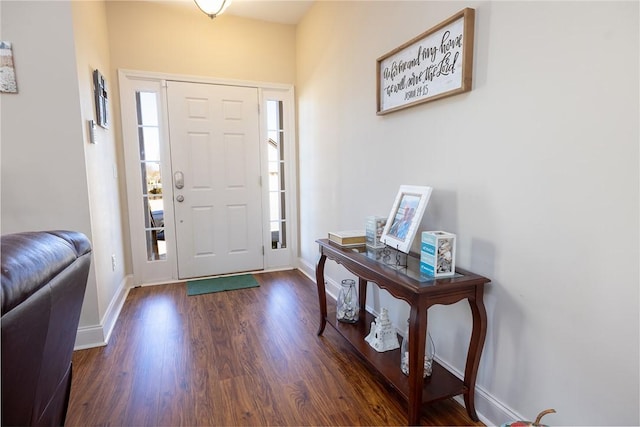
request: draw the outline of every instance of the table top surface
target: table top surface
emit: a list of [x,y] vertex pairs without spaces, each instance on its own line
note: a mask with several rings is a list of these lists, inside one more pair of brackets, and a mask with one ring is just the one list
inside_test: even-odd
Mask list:
[[443,277],[434,277],[420,272],[420,257],[416,254],[406,254],[389,247],[379,248],[373,248],[366,246],[343,247],[326,239],[318,239],[317,242],[329,258],[333,256],[348,260],[373,273],[409,286],[413,288],[421,289],[438,286],[460,284],[467,284],[471,281],[481,284],[490,282],[490,279],[460,268],[456,268],[456,272],[452,275]]

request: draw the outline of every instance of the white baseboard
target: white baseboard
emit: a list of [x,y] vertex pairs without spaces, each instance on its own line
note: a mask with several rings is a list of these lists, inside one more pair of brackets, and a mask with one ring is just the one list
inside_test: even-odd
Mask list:
[[105,346],[107,343],[105,339],[104,330],[101,325],[94,325],[96,326],[79,327],[77,332],[76,339],[74,347],[74,351],[103,346]]
[[[477,414],[480,420],[488,426],[498,426],[516,420],[526,419],[509,408],[480,386],[476,384],[475,395],[475,405]],[[315,265],[312,265],[301,258],[298,263],[300,271],[311,279],[315,284]],[[338,293],[338,282],[329,277],[325,277],[327,294],[328,293],[335,298]],[[464,374],[448,363],[436,357],[437,362],[447,369],[459,378],[463,378]],[[457,396],[453,398],[463,406],[464,406],[463,396]],[[376,316],[377,314],[372,311],[370,306],[366,309]]]
[[298,261],[298,269],[304,274],[311,280],[315,283],[315,266],[300,258]]
[[[475,406],[477,414],[481,422],[488,426],[499,425],[509,422],[525,419],[511,410],[480,386],[476,384],[475,391]],[[451,365],[447,362],[436,356],[437,362],[459,378],[464,379],[463,373]],[[464,407],[464,398],[460,395],[453,398]]]
[[114,297],[111,301],[99,325],[86,326],[78,328],[74,350],[79,350],[103,346],[107,345],[111,334],[124,304],[124,302],[133,283],[133,277],[130,275],[124,277],[118,288]]

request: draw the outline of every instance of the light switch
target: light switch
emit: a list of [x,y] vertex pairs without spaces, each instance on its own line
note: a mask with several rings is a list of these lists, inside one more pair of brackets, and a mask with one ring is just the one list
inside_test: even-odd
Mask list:
[[89,130],[89,140],[91,144],[96,144],[96,124],[94,120],[88,120]]

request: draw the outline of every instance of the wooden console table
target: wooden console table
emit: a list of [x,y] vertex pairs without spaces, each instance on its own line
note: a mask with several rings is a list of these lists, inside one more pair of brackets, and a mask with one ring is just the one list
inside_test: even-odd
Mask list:
[[[422,405],[462,394],[468,414],[474,421],[478,421],[474,401],[474,392],[479,362],[485,339],[487,325],[486,312],[483,301],[484,286],[490,279],[457,268],[455,276],[440,279],[428,278],[419,274],[419,258],[408,256],[408,268],[395,268],[375,259],[375,255],[364,253],[364,247],[359,250],[341,247],[325,239],[317,240],[321,253],[316,268],[316,278],[320,309],[320,324],[318,335],[322,334],[328,321],[372,367],[408,401],[408,425],[419,425]],[[432,376],[422,379],[427,323],[427,309],[434,304],[452,304],[467,298],[471,309],[473,325],[466,361],[464,380],[458,378],[434,361]],[[375,317],[365,311],[366,287],[369,281],[388,291],[391,295],[407,302],[410,306],[409,331],[409,377],[405,376],[400,370],[400,349],[378,353],[364,340]],[[359,277],[359,301],[361,309],[360,321],[354,325],[336,321],[335,317],[328,318],[325,287],[324,268],[327,257]]]

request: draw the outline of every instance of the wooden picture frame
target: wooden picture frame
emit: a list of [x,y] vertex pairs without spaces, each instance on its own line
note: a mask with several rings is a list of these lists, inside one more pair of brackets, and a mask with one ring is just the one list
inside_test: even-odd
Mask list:
[[381,115],[419,104],[470,91],[472,87],[474,32],[475,28],[475,9],[465,8],[446,20],[377,59],[377,114]]
[[424,186],[419,186],[401,185],[396,197],[382,234],[380,241],[386,245],[405,253],[408,253],[416,233],[421,221],[432,191],[432,187]]

